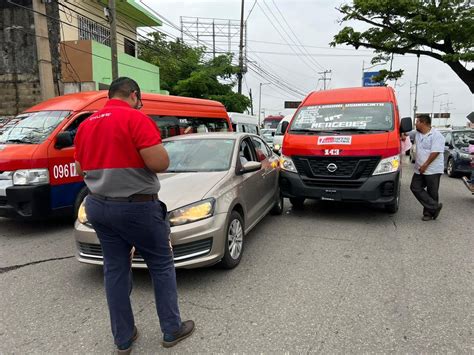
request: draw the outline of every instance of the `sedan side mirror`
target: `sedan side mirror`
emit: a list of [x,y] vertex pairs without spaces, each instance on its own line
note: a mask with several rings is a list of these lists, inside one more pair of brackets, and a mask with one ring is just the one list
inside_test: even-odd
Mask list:
[[287,129],[289,125],[289,123],[290,122],[286,121],[282,123],[282,130],[283,134],[286,133]]
[[411,117],[403,117],[400,123],[400,132],[403,133],[409,132],[412,131],[413,127]]
[[242,174],[244,174],[257,171],[261,169],[262,165],[261,162],[258,162],[250,161],[246,163],[245,163],[242,168],[241,171]]
[[65,131],[59,133],[56,138],[55,148],[58,149],[60,149],[73,146],[74,143],[73,140],[71,132]]

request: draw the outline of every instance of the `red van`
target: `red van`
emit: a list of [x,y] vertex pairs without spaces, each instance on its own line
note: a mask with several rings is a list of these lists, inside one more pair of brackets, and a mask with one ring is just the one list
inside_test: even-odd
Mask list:
[[389,87],[368,87],[366,88],[347,88],[314,92],[308,95],[297,110],[290,124],[286,123],[282,152],[280,182],[283,195],[289,198],[291,203],[296,206],[302,206],[306,198],[335,201],[364,201],[382,205],[391,213],[398,211],[400,192],[400,133],[412,130],[412,118],[406,117],[400,121],[398,107],[393,89]]
[[[62,96],[51,99],[37,105],[17,116],[13,124],[8,126],[0,135],[0,217],[19,217],[27,219],[36,219],[50,216],[65,215],[76,216],[80,204],[87,193],[84,183],[75,170],[73,140],[79,124],[93,113],[102,108],[107,100],[107,91],[95,91]],[[142,100],[144,105],[141,110],[155,121],[159,127],[163,138],[186,133],[201,132],[232,131],[231,124],[224,106],[216,101],[143,93]]]

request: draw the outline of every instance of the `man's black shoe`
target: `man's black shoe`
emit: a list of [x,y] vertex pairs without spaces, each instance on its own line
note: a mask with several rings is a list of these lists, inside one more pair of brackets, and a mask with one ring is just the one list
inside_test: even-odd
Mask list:
[[124,355],[129,355],[131,352],[133,344],[137,339],[139,335],[139,334],[137,329],[135,325],[133,335],[132,337],[127,343],[120,346],[117,346],[117,354]]
[[433,215],[433,219],[436,220],[439,215],[441,210],[443,206],[443,204],[441,203],[439,203],[438,207],[435,211]]
[[180,330],[173,334],[164,334],[162,345],[166,348],[172,347],[182,340],[190,336],[193,332],[195,328],[195,326],[194,321],[190,320],[184,322],[182,322]]

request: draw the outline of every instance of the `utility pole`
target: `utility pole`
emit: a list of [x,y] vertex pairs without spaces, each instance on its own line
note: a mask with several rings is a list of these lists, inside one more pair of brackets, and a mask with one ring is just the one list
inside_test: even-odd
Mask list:
[[252,90],[250,87],[249,91],[250,103],[251,107],[250,105],[251,109],[251,114],[253,117],[254,112],[253,114],[253,101]]
[[109,0],[109,7],[111,20],[110,21],[110,32],[111,32],[110,36],[111,52],[112,74],[112,80],[118,79],[118,65],[117,42],[117,33],[116,4],[116,0]]
[[317,73],[323,76],[323,78],[318,79],[323,81],[323,85],[325,91],[326,89],[326,81],[330,81],[331,80],[330,78],[326,78],[326,75],[331,73],[333,71],[329,70],[324,70],[326,71],[320,72]]
[[33,0],[32,3],[34,14],[34,24],[36,36],[36,46],[38,61],[39,77],[42,100],[46,100],[55,96],[53,73],[51,59],[51,55],[49,39],[49,34],[47,25],[46,8],[44,3],[40,0]]
[[259,86],[259,99],[258,116],[258,125],[260,129],[261,121],[261,96],[262,86],[264,85],[268,85],[272,83],[260,83]]
[[417,54],[417,68],[416,73],[415,92],[414,100],[413,113],[414,114],[413,121],[413,125],[415,125],[416,121],[417,103],[417,94],[419,83],[418,85],[419,73],[419,66],[420,56],[421,55]]
[[244,0],[241,0],[241,10],[240,31],[240,35],[239,56],[239,63],[238,84],[238,93],[242,95],[242,81],[244,68],[243,67],[244,60],[243,59],[243,45],[244,35],[243,37],[244,31]]

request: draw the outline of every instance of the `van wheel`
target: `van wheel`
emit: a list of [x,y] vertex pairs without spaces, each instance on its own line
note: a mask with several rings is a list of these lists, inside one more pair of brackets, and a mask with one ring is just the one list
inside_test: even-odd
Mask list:
[[244,245],[244,226],[243,219],[240,214],[236,211],[232,211],[227,225],[225,239],[225,247],[224,256],[220,263],[221,266],[226,269],[231,269],[237,266],[240,262],[242,257]]
[[88,187],[83,187],[79,192],[76,198],[76,200],[74,206],[74,213],[73,215],[74,221],[76,220],[78,216],[78,212],[81,204],[86,196],[87,196],[89,192],[87,188]]
[[278,198],[270,212],[273,215],[280,215],[283,213],[284,207],[284,198],[282,194],[280,189],[279,188],[277,194],[278,192],[277,199]]
[[396,199],[393,203],[387,204],[385,206],[385,211],[391,214],[397,213],[399,209],[400,199],[400,193],[398,193]]
[[304,206],[305,198],[298,197],[294,197],[289,199],[293,207],[298,208],[303,208]]

